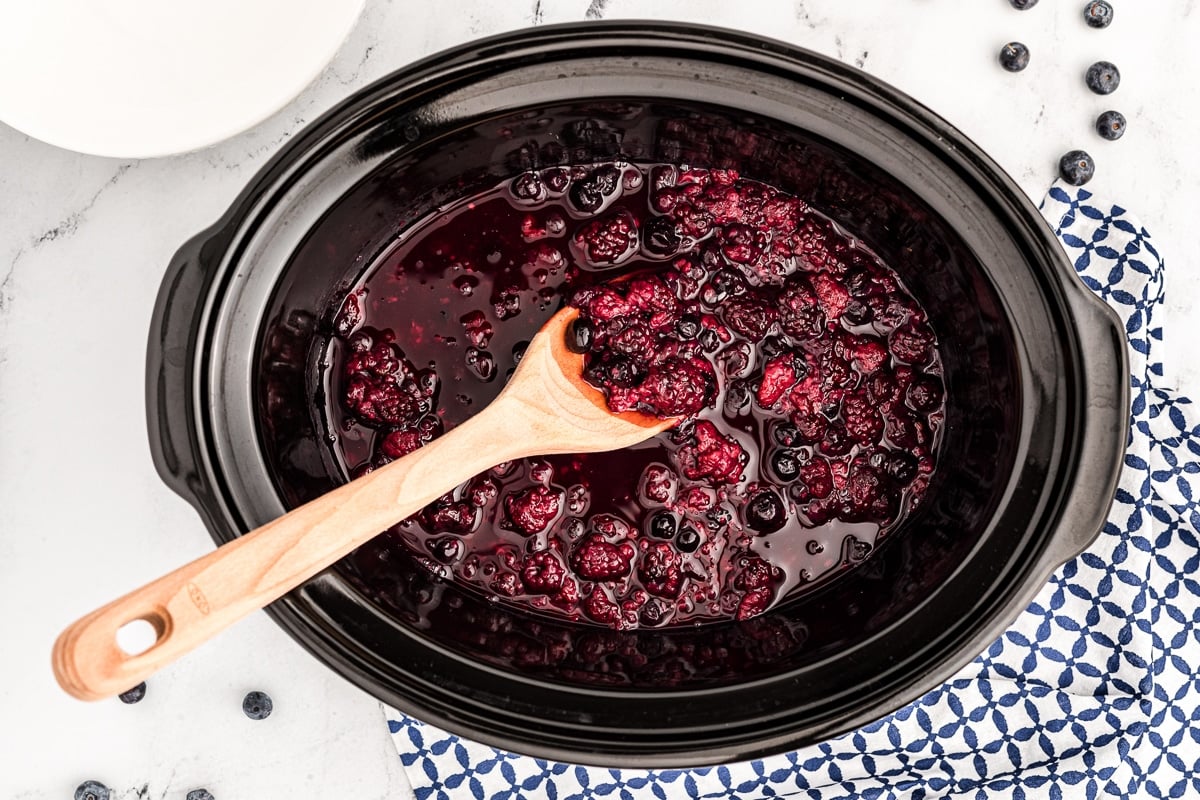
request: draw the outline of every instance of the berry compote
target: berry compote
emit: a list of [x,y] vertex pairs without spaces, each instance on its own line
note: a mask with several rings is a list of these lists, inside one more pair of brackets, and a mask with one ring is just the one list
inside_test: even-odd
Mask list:
[[636,447],[613,453],[555,456],[503,464],[468,481],[390,531],[384,546],[410,549],[428,570],[503,602],[540,613],[624,629],[751,617],[860,563],[921,501],[935,466],[945,395],[936,339],[925,313],[889,268],[845,231],[795,197],[730,171],[608,163],[526,172],[410,228],[341,301],[325,360],[327,414],[336,454],[351,478],[403,456],[466,419],[497,396],[534,333],[565,302],[581,308],[567,345],[585,355],[585,378],[604,391],[611,407],[683,417],[679,426]]

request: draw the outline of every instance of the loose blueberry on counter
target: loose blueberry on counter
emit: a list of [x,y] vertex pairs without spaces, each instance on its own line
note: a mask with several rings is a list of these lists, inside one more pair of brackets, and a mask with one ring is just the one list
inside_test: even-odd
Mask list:
[[205,788],[200,788],[189,791],[186,796],[185,800],[215,800],[214,796]]
[[1010,0],[1012,7],[1018,10],[1027,10],[1033,7],[1037,4],[1038,0]]
[[1084,8],[1083,16],[1088,26],[1099,29],[1108,27],[1111,23],[1113,19],[1113,8],[1109,3],[1104,0],[1094,0],[1094,2],[1089,2]]
[[999,63],[1006,71],[1017,72],[1024,70],[1028,65],[1030,58],[1030,52],[1027,46],[1019,42],[1010,42],[1002,47],[999,54]]
[[1119,70],[1113,63],[1106,61],[1098,61],[1090,66],[1085,75],[1085,81],[1088,88],[1096,94],[1107,95],[1115,91],[1119,86],[1121,78]]
[[273,701],[266,693],[259,691],[251,691],[245,697],[243,701],[242,708],[247,717],[253,720],[259,720],[266,719],[273,712]]
[[1126,120],[1122,113],[1113,110],[1103,112],[1097,119],[1096,124],[1097,131],[1102,138],[1109,140],[1116,140],[1122,137],[1125,132],[1126,124]]
[[1083,150],[1072,150],[1061,157],[1059,165],[1059,169],[1062,179],[1074,186],[1081,186],[1090,181],[1094,174],[1095,164],[1091,156]]
[[126,704],[134,704],[140,701],[144,698],[146,691],[146,683],[143,682],[118,696],[120,701]]
[[76,788],[74,795],[74,800],[109,800],[110,794],[109,788],[103,784],[93,780],[87,780]]

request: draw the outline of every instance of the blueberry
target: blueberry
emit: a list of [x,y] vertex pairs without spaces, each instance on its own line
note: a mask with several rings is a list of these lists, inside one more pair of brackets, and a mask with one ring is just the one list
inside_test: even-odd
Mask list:
[[888,458],[884,467],[886,472],[897,484],[906,485],[910,483],[916,478],[918,471],[918,462],[915,456],[905,451],[894,451]]
[[1061,157],[1059,164],[1059,170],[1061,178],[1073,186],[1081,186],[1090,181],[1094,174],[1095,168],[1095,162],[1089,154],[1080,150],[1072,150]]
[[266,693],[259,691],[251,691],[245,697],[243,701],[242,708],[247,717],[253,720],[262,720],[267,718],[273,712],[273,701]]
[[783,503],[778,494],[771,490],[761,490],[752,496],[747,503],[744,512],[747,524],[752,529],[761,533],[771,533],[783,527],[787,520],[787,514]]
[[699,335],[699,341],[702,348],[705,352],[715,352],[720,346],[720,340],[718,335],[713,329],[705,328]]
[[1032,8],[1037,4],[1038,0],[1010,0],[1012,7],[1018,10],[1026,10]]
[[590,213],[598,211],[603,205],[607,197],[616,191],[620,175],[619,171],[611,166],[604,166],[596,169],[584,178],[571,185],[569,192],[569,197],[573,205],[581,212]]
[[725,507],[717,506],[707,511],[705,515],[709,529],[715,532],[720,531],[728,527],[732,519],[732,515]]
[[572,352],[579,354],[585,353],[590,350],[594,337],[594,328],[590,322],[581,318],[576,318],[569,327],[566,340],[567,348]]
[[1006,71],[1015,72],[1024,70],[1028,65],[1030,58],[1030,52],[1027,46],[1019,42],[1010,42],[1002,47],[999,54],[999,63]]
[[847,304],[841,318],[845,322],[853,326],[864,325],[870,323],[873,317],[873,311],[870,306],[858,299],[851,299]]
[[792,447],[800,443],[801,437],[801,433],[798,427],[794,424],[790,422],[784,422],[775,426],[772,432],[774,440],[780,445],[784,447]]
[[789,482],[793,480],[799,475],[800,463],[795,453],[789,450],[779,450],[772,458],[771,464],[772,470],[777,478],[784,482]]
[[1099,29],[1108,27],[1111,23],[1113,18],[1113,8],[1109,3],[1104,0],[1094,0],[1094,2],[1090,2],[1084,7],[1083,16],[1088,26]]
[[656,538],[667,540],[672,539],[676,534],[677,523],[673,515],[669,512],[661,511],[652,516],[649,521],[649,531],[650,535]]
[[782,338],[776,335],[769,335],[762,340],[759,346],[763,354],[767,358],[772,358],[782,353],[787,347]]
[[1097,94],[1104,95],[1112,94],[1120,85],[1120,73],[1118,69],[1113,63],[1106,61],[1098,61],[1089,67],[1085,75],[1085,81],[1089,89]]
[[189,791],[186,796],[185,800],[215,800],[214,796],[205,788],[200,788]]
[[640,384],[645,377],[644,371],[628,357],[610,350],[605,350],[586,367],[584,375],[591,384],[609,389],[613,387],[622,388],[631,388]]
[[682,340],[690,340],[696,338],[700,333],[702,329],[700,318],[692,314],[685,314],[679,318],[675,325],[675,332]]
[[667,256],[675,253],[680,245],[680,238],[676,231],[674,222],[671,218],[664,216],[654,216],[644,223],[641,230],[643,239],[643,245],[647,252],[660,256]]
[[1122,113],[1113,110],[1103,112],[1097,119],[1096,124],[1096,129],[1100,136],[1108,140],[1115,140],[1121,138],[1125,132],[1126,120]]
[[103,784],[93,780],[87,780],[76,788],[74,796],[74,800],[109,800],[110,794],[109,788]]
[[146,683],[142,682],[129,690],[119,695],[119,699],[126,704],[133,704],[139,702],[144,698],[146,691]]
[[676,539],[675,546],[680,552],[687,553],[694,552],[698,547],[700,543],[700,535],[696,528],[689,524],[683,526],[679,531]]

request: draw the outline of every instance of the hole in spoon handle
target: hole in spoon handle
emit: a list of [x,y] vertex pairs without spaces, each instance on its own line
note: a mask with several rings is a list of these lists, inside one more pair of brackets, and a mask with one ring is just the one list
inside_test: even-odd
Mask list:
[[163,665],[155,651],[170,635],[173,628],[169,612],[162,607],[133,611],[127,597],[123,598],[80,619],[65,630],[55,643],[52,659],[53,668],[57,681],[66,692],[81,700],[99,700],[127,691],[154,673]]

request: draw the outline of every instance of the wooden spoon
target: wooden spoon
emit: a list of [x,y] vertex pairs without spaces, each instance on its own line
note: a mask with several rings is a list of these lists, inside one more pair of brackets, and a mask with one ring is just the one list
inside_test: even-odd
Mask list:
[[[554,315],[531,341],[514,375],[499,396],[480,413],[424,447],[332,491],[81,618],[60,635],[53,650],[53,669],[62,688],[79,699],[98,700],[126,691],[246,615],[274,601],[380,533],[473,476],[503,462],[535,455],[608,451],[633,445],[673,426],[678,419],[662,419],[636,412],[611,413],[601,393],[582,380],[583,357],[566,349],[565,333],[579,312],[568,307]],[[117,630],[136,619],[149,622],[158,636],[152,647],[132,656],[117,646]]]

